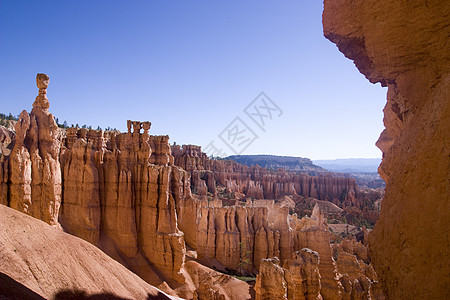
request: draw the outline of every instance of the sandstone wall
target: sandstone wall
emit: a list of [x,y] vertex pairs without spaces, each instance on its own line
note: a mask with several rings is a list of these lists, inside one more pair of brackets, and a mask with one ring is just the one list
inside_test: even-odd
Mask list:
[[[223,207],[219,202],[217,206],[206,201],[198,201],[196,209],[196,221],[180,217],[180,227],[187,232],[191,231],[185,223],[196,223],[192,233],[186,235],[193,238],[186,238],[187,244],[197,250],[199,259],[205,261],[213,259],[220,263],[223,270],[231,270],[241,273],[257,274],[261,259],[276,256],[284,260],[289,258],[296,247],[292,239],[292,231],[289,226],[288,211],[287,207],[281,207],[269,200],[265,207],[244,206],[236,205]],[[271,220],[271,214],[275,217]]]
[[[179,215],[195,212],[188,207],[196,207],[196,200],[191,196],[189,174],[173,163],[167,136],[149,136],[148,129],[142,133],[138,123],[132,133],[70,128],[62,132],[46,123],[32,121],[36,114],[47,116],[47,120],[54,120],[46,109],[34,109],[31,114],[23,111],[16,126],[17,140],[10,156],[1,159],[1,186],[2,203],[35,217],[94,244],[148,282],[171,294],[189,298],[208,299],[207,291],[214,291],[214,295],[228,299],[228,295],[235,292],[224,289],[225,283],[205,282],[203,276],[218,276],[215,271],[195,265],[185,268],[186,250],[184,234],[179,228]],[[244,299],[249,298],[247,283],[220,274],[223,282],[233,281],[233,286],[241,291]],[[54,141],[50,144],[40,138],[52,135]],[[42,157],[49,157],[47,165],[38,163]],[[40,135],[35,134],[43,130],[41,126],[50,131]],[[196,223],[185,225],[192,225],[195,233]]]
[[[178,229],[175,200],[185,196],[183,188],[186,177],[183,170],[169,165],[170,151],[167,138],[149,136],[147,132],[140,132],[117,134],[111,131],[106,138],[103,132],[83,129],[69,128],[61,154],[61,165],[63,172],[64,200],[60,216],[60,221],[66,231],[98,245],[102,234],[111,239],[122,256],[133,258],[142,253],[167,279],[185,282],[180,270],[184,261],[184,244],[183,233]],[[156,151],[156,159],[151,159],[154,153],[152,149]]]
[[277,258],[269,259],[263,259],[261,263],[261,271],[258,275],[255,287],[256,295],[255,300],[288,299],[314,299],[321,300],[320,289],[320,275],[317,267],[319,260],[319,256],[317,253],[305,248],[300,251],[296,252],[296,258],[284,268],[280,266],[280,262]]
[[370,1],[326,0],[323,16],[324,35],[336,44],[341,52],[354,61],[357,68],[373,83],[379,82],[388,87],[387,102],[384,112],[384,123],[386,128],[382,133],[376,145],[383,151],[383,161],[379,169],[380,174],[386,182],[386,195],[382,205],[380,218],[370,238],[370,248],[375,268],[390,299],[445,299],[450,293],[450,278],[448,274],[448,264],[450,260],[449,239],[450,205],[450,143],[450,42],[450,7],[447,1]]
[[196,286],[188,286],[183,268],[185,248],[183,233],[177,227],[176,203],[190,197],[188,173],[173,165],[167,136],[149,136],[150,122],[133,122],[133,133],[106,132],[95,130],[72,128],[60,130],[48,110],[49,104],[46,94],[49,78],[44,74],[38,74],[37,79],[39,94],[34,103],[30,114],[23,110],[15,127],[15,144],[9,156],[2,157],[0,163],[0,189],[1,203],[53,225],[92,243],[152,284],[166,287],[168,282],[174,289],[184,285],[184,290],[177,293],[190,296]]
[[[125,262],[133,261],[142,255],[149,263],[138,265],[130,268],[138,274],[148,269],[156,269],[161,281],[168,280],[171,284],[184,283],[185,279],[181,271],[184,260],[185,248],[183,234],[177,227],[176,205],[175,201],[190,195],[190,191],[184,189],[188,184],[187,174],[178,167],[168,165],[170,161],[170,150],[167,137],[149,137],[148,132],[118,133],[84,129],[69,128],[65,136],[57,136],[58,131],[52,115],[46,109],[34,106],[31,114],[23,111],[16,125],[17,139],[9,160],[10,176],[10,186],[2,189],[2,196],[9,187],[9,197],[8,202],[11,207],[56,226],[62,225],[66,231],[82,238],[98,246],[102,246],[102,241],[108,240],[110,246],[102,248],[109,254],[116,254]],[[153,152],[156,157],[150,163]]]
[[326,223],[317,205],[310,218],[292,219],[293,233],[292,240],[296,250],[288,257],[281,261],[277,258],[261,259],[255,287],[256,299],[386,299],[378,281],[377,276],[371,264],[367,249],[362,243],[352,239],[345,239],[339,244],[330,244],[330,234],[327,230]]
[[30,114],[25,111],[22,112],[18,121],[15,126],[16,135],[16,139],[14,147],[9,157],[10,165],[9,181],[10,179],[8,204],[13,208],[27,213],[52,225],[58,225],[58,214],[61,203],[61,171],[59,159],[59,153],[61,142],[61,138],[55,121],[53,116],[48,110],[48,101],[45,96],[45,93],[39,94],[33,104],[33,108]]
[[281,170],[274,172],[257,166],[249,167],[230,160],[210,160],[205,153],[201,152],[201,147],[192,145],[174,145],[171,150],[174,157],[174,164],[181,167],[190,173],[193,192],[199,195],[217,195],[217,187],[225,187],[228,193],[232,193],[236,196],[249,197],[259,199],[277,199],[284,195],[300,195],[334,202],[338,205],[363,207],[358,202],[359,191],[354,178],[334,177],[330,175],[312,176]]

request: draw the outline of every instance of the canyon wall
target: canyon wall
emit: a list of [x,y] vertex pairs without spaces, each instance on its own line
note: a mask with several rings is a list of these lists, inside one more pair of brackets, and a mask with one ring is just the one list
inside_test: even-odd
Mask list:
[[375,268],[390,299],[444,299],[450,295],[450,281],[448,264],[450,260],[449,235],[450,209],[450,94],[450,7],[447,1],[370,1],[326,0],[323,15],[324,35],[334,43],[345,56],[353,60],[357,68],[370,82],[388,86],[387,103],[384,109],[384,122],[386,129],[381,133],[377,145],[383,152],[383,160],[378,172],[386,182],[386,194],[382,204],[380,217],[370,237],[370,248]]
[[[173,147],[174,157],[167,136],[149,136],[150,122],[128,121],[128,132],[94,130],[83,128],[59,129],[50,113],[46,90],[49,78],[44,74],[38,74],[37,83],[40,90],[30,114],[23,110],[15,126],[15,141],[11,153],[0,158],[0,193],[2,203],[92,243],[146,281],[169,294],[191,299],[250,299],[250,287],[247,283],[212,269],[236,275],[260,276],[257,282],[257,294],[263,295],[272,288],[267,272],[274,268],[280,271],[279,283],[287,285],[285,298],[309,298],[337,299],[350,295],[355,299],[364,299],[378,285],[376,277],[363,271],[370,268],[370,260],[354,263],[361,272],[356,276],[341,273],[334,257],[327,223],[317,204],[309,217],[300,218],[290,212],[291,199],[286,196],[280,200],[262,200],[257,198],[282,196],[288,193],[296,195],[298,191],[330,199],[338,195],[347,195],[348,202],[359,192],[353,180],[330,177],[310,177],[281,171],[272,173],[258,167],[249,168],[230,161],[210,160],[195,146]],[[198,193],[192,195],[191,187]]]
[[[172,145],[172,151],[175,165],[179,166],[191,174],[191,180],[193,192],[201,196],[208,194],[213,195],[226,196],[230,193],[236,197],[243,199],[247,197],[259,199],[277,199],[284,195],[299,195],[329,201],[342,206],[361,206],[358,201],[360,191],[354,178],[335,177],[330,175],[310,176],[306,174],[280,169],[276,172],[257,166],[248,167],[231,160],[221,160],[209,159],[206,154],[202,152],[200,146],[190,145]],[[226,188],[226,193],[219,194]]]
[[172,145],[171,150],[174,160],[174,164],[189,172],[191,176],[191,191],[203,199],[220,199],[223,203],[231,204],[250,199],[278,200],[287,196],[293,200],[290,212],[303,216],[311,213],[315,203],[322,201],[331,202],[336,209],[332,211],[327,209],[323,210],[331,222],[346,222],[353,225],[371,227],[375,224],[379,214],[379,207],[377,203],[381,202],[384,191],[379,189],[359,188],[355,179],[343,176],[336,176],[332,173],[323,172],[318,175],[312,175],[286,169],[270,170],[257,165],[251,166],[242,165],[232,160],[214,159],[208,158],[206,154],[202,152],[200,146],[190,145]]
[[[15,126],[15,142],[10,155],[0,156],[0,189],[1,203],[81,238],[97,246],[149,283],[171,294],[191,298],[198,291],[210,290],[218,296],[228,296],[227,292],[211,283],[206,288],[202,280],[193,281],[190,275],[199,271],[195,265],[185,270],[186,251],[183,232],[178,229],[176,206],[194,201],[190,192],[189,174],[173,163],[167,136],[149,136],[150,122],[128,122],[128,132],[92,130],[84,128],[69,128],[65,130],[58,128],[52,114],[48,111],[49,103],[46,94],[49,78],[44,74],[38,74],[37,79],[39,94],[30,113],[23,111]],[[248,294],[248,284],[224,275],[238,286]]]

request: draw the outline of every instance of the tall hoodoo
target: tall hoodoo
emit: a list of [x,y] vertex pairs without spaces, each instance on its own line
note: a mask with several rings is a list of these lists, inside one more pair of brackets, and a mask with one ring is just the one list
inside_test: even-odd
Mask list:
[[47,96],[46,96],[49,83],[49,76],[45,74],[41,73],[38,73],[36,77],[36,82],[39,89],[39,94],[36,98],[34,104],[33,102],[33,107],[41,108],[44,109],[48,109],[49,107],[49,102]]
[[40,219],[52,225],[58,225],[58,215],[61,202],[61,172],[59,158],[61,140],[58,134],[58,128],[53,116],[48,110],[49,102],[46,95],[49,82],[49,77],[45,74],[37,74],[36,81],[39,91],[30,114],[24,111],[20,114],[20,118],[15,127],[16,133],[16,143],[10,157],[11,180],[9,201],[11,207]]
[[386,195],[382,205],[380,218],[370,237],[370,248],[375,268],[389,297],[393,299],[445,299],[450,293],[450,281],[448,265],[450,258],[449,237],[450,203],[450,57],[449,29],[450,25],[450,6],[447,1],[432,0],[428,1],[395,1],[389,0],[371,1],[325,0],[323,16],[324,35],[337,45],[340,51],[354,61],[358,69],[373,83],[379,82],[388,88],[387,103],[384,109],[385,128],[376,145],[383,151],[383,161],[378,171],[386,182]]

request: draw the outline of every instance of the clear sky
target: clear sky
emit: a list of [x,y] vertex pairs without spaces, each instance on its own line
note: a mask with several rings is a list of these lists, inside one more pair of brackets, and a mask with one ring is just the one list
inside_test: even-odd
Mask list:
[[[368,82],[351,61],[345,58],[332,43],[323,37],[321,14],[323,9],[322,0],[291,1],[285,0],[205,1],[164,0],[130,1],[95,0],[63,1],[41,1],[0,0],[0,112],[18,114],[24,109],[30,111],[38,91],[35,82],[36,72],[50,75],[48,94],[51,112],[62,121],[72,124],[113,127],[125,132],[127,119],[152,122],[151,134],[167,135],[178,144],[196,144],[205,147],[212,141],[228,155],[235,154],[218,136],[225,130],[233,127],[236,116],[257,136],[241,154],[269,154],[299,156],[317,159],[381,157],[381,153],[374,145],[382,129],[382,110],[386,100],[386,89]],[[263,130],[243,111],[263,91],[282,112],[273,110],[272,120],[266,117]]]

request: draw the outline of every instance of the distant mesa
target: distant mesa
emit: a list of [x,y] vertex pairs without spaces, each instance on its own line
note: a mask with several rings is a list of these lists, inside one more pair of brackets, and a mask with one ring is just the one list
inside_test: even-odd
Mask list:
[[233,155],[225,158],[225,159],[232,160],[244,165],[251,166],[259,165],[260,167],[268,169],[277,170],[281,168],[292,171],[297,171],[307,173],[311,175],[317,175],[321,173],[328,171],[319,166],[314,164],[311,160],[307,158],[297,157],[283,156],[269,155]]

